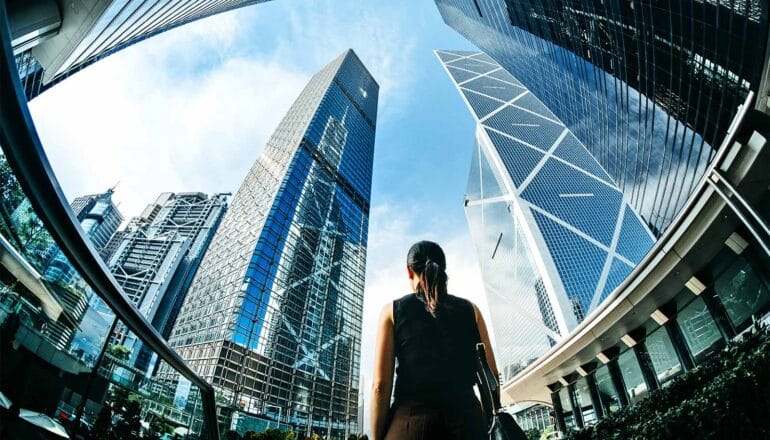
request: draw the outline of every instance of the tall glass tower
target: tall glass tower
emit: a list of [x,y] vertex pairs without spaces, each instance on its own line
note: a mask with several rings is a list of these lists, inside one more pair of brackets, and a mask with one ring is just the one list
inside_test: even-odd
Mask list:
[[86,2],[67,2],[56,0],[26,0],[12,3],[10,21],[19,29],[25,31],[17,39],[28,43],[13,47],[17,64],[28,99],[32,99],[57,82],[101,59],[133,44],[184,24],[219,13],[245,6],[261,3],[268,0],[122,0],[94,0]]
[[[112,188],[103,193],[77,197],[71,203],[71,207],[83,230],[98,252],[102,252],[104,248],[123,220],[122,215],[112,200],[114,190]],[[73,278],[74,270],[56,245],[50,248],[53,254],[49,265],[45,273],[46,278],[67,283]]]
[[357,431],[358,379],[369,204],[379,86],[353,51],[348,49],[314,76],[281,122],[242,183],[195,276],[169,341],[196,372],[213,383],[228,400],[223,411],[234,410],[231,427],[242,432],[277,425],[303,433],[314,432],[335,439]]
[[763,67],[768,39],[768,0],[659,2],[646,0],[619,1],[519,0],[435,0],[444,21],[510,72],[547,105],[584,144],[613,179],[637,212],[642,216],[656,235],[665,230],[684,204],[720,146],[738,109],[753,92],[757,108],[766,108],[769,75]]
[[590,152],[548,108],[515,78],[488,56],[480,52],[436,51],[438,56],[466,102],[477,123],[477,136],[465,200],[465,209],[481,265],[504,380],[508,380],[571,331],[619,285],[653,245],[654,237],[611,178]]

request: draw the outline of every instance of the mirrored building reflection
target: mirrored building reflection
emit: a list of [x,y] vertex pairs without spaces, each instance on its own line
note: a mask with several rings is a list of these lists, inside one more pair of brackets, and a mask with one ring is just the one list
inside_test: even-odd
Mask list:
[[504,380],[508,380],[571,331],[621,283],[652,246],[655,237],[626,200],[614,181],[589,151],[547,107],[515,78],[488,56],[479,52],[436,51],[477,122],[477,137],[465,199],[465,209],[479,256]]
[[704,1],[662,2],[646,1],[592,2],[525,0],[435,0],[445,22],[496,61],[519,80],[553,112],[591,152],[657,237],[666,229],[692,192],[729,128],[738,107],[752,91],[762,100],[763,63],[767,44],[768,2],[764,0],[725,2]]
[[165,0],[142,1],[138,0],[122,1],[106,0],[69,2],[61,0],[11,0],[8,4],[14,55],[28,101],[35,97],[61,80],[103,58],[143,40],[187,23],[219,13],[245,6],[262,3],[268,0],[218,0],[208,1],[186,0],[179,1]]
[[221,390],[221,416],[238,432],[263,430],[269,426],[336,438],[360,431],[357,424],[360,342],[369,206],[378,93],[378,85],[352,50],[348,50],[314,75],[282,121],[242,183],[195,276],[171,336],[171,344],[194,370]]

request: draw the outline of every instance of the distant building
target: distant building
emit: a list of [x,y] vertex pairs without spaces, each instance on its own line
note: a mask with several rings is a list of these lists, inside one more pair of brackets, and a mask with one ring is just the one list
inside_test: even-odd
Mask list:
[[[204,254],[227,208],[227,194],[219,194],[209,197],[202,193],[162,193],[155,202],[147,206],[140,217],[131,220],[126,230],[117,232],[108,246],[114,249],[107,264],[128,297],[159,332],[166,338],[170,335],[172,327],[190,284]],[[133,348],[133,362],[139,369],[146,369],[150,361],[150,353],[145,349],[133,346],[134,337],[130,337],[126,340],[127,332],[122,327],[117,329],[116,341]]]
[[314,76],[289,110],[242,183],[196,275],[169,342],[198,374],[210,381],[227,401],[222,413],[234,410],[231,427],[242,432],[278,426],[303,434],[316,433],[327,438],[343,438],[360,430],[356,422],[358,406],[360,342],[371,182],[378,95],[378,85],[352,50],[345,51]]
[[465,209],[481,265],[503,379],[509,380],[571,331],[621,283],[652,246],[655,238],[626,200],[613,180],[588,150],[548,108],[516,79],[485,54],[478,52],[436,51],[477,122],[477,137],[465,199]]
[[[103,193],[78,197],[71,202],[71,207],[84,232],[98,253],[102,252],[113,234],[123,221],[123,217],[116,205],[112,202],[113,188]],[[57,281],[66,284],[70,282],[75,273],[65,256],[56,246],[51,246],[52,255],[44,275],[47,279]]]
[[[90,289],[77,274],[68,260],[56,244],[50,243],[44,258],[46,269],[43,276],[53,292],[57,295],[64,306],[63,318],[46,326],[46,333],[62,347],[69,345],[76,332],[87,309]],[[85,234],[97,252],[101,252],[113,233],[117,230],[123,219],[122,215],[112,200],[113,188],[103,193],[83,196],[75,198],[71,203],[71,207]]]

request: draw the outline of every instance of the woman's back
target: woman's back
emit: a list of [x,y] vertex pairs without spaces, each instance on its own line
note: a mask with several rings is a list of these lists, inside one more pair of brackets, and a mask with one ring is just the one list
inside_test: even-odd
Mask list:
[[472,396],[475,370],[474,355],[474,345],[480,340],[472,303],[464,299],[451,295],[446,295],[435,317],[427,310],[422,297],[412,293],[393,302],[395,349],[397,363],[395,393],[396,401],[415,401],[438,406],[444,405],[448,402],[459,403],[465,397]]

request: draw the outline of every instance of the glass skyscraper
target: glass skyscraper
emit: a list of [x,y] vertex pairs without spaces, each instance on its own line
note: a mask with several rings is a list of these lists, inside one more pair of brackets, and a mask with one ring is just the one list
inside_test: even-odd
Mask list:
[[571,331],[619,285],[653,245],[654,237],[604,169],[589,151],[549,109],[514,77],[488,56],[480,52],[437,51],[438,56],[466,102],[477,123],[477,136],[465,199],[465,209],[481,265],[504,380],[508,380]]
[[23,2],[11,10],[24,10],[23,14],[11,14],[11,20],[19,19],[18,25],[33,30],[45,24],[45,38],[36,39],[15,54],[18,67],[28,99],[32,99],[47,88],[71,74],[107,56],[145,39],[187,23],[216,14],[244,6],[261,3],[268,0],[130,0],[126,1],[104,0],[68,3],[51,0],[37,0],[27,5]]
[[684,204],[723,140],[738,109],[753,91],[760,104],[768,99],[760,95],[768,30],[768,2],[764,0],[727,2],[711,1],[656,2],[652,1],[592,2],[525,0],[435,0],[444,21],[510,72],[540,99],[584,143],[656,235],[664,231]]
[[[71,203],[71,207],[83,230],[97,251],[101,253],[123,220],[122,215],[112,200],[113,188],[103,193],[77,197]],[[51,258],[45,273],[46,278],[59,280],[65,284],[69,282],[74,273],[70,264],[56,246],[50,246]]]
[[242,432],[276,425],[303,433],[315,432],[328,438],[341,438],[359,430],[357,423],[360,342],[370,191],[379,86],[353,51],[349,49],[313,76],[277,128],[240,187],[195,276],[169,342],[199,375],[210,381],[226,399],[221,410],[224,415],[232,410],[231,427]]

